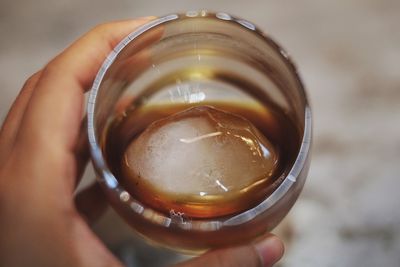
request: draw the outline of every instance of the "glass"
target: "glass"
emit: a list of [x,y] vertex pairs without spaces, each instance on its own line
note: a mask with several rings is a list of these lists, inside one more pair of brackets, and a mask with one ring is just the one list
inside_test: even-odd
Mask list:
[[[225,13],[212,13],[205,11],[194,11],[183,14],[174,14],[156,19],[140,27],[121,41],[107,57],[97,75],[90,93],[87,110],[88,116],[88,133],[93,164],[98,174],[98,180],[115,210],[142,236],[149,241],[181,252],[196,253],[212,248],[250,241],[273,229],[285,216],[298,198],[304,184],[309,167],[312,126],[311,112],[303,86],[293,64],[285,51],[250,22],[237,18]],[[220,216],[203,218],[190,217],[177,210],[172,210],[168,213],[153,209],[128,192],[121,183],[107,160],[104,144],[110,124],[119,116],[125,116],[131,110],[140,107],[150,107],[173,104],[183,104],[187,106],[196,106],[221,101],[225,103],[245,103],[248,107],[273,106],[280,110],[290,119],[299,135],[299,141],[295,148],[295,157],[287,163],[273,191],[264,194],[262,199],[255,204],[237,213]]]

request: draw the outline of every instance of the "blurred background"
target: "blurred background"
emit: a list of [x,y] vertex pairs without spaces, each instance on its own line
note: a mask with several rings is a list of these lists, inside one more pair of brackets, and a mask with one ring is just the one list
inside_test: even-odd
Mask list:
[[[227,12],[251,20],[285,47],[296,62],[309,94],[313,109],[315,126],[313,157],[308,180],[300,199],[276,232],[286,240],[287,251],[279,266],[283,267],[296,266],[375,266],[396,267],[400,266],[400,90],[400,0],[352,0],[318,1],[305,0],[257,1],[188,1],[144,1],[130,0],[110,1],[64,0],[52,1],[48,0],[22,1],[0,0],[0,123],[4,117],[25,80],[74,40],[97,24],[107,21],[153,15],[162,15],[178,11],[204,9]],[[110,210],[95,226],[95,230],[104,241],[132,266],[164,266],[180,257],[162,250],[157,250],[159,257],[154,257],[155,251],[138,241],[133,241],[130,229]],[[86,175],[86,184],[94,174],[89,168]]]

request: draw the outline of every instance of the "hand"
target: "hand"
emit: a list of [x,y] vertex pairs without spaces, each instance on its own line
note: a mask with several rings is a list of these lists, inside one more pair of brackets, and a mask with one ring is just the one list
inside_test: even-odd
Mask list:
[[[8,114],[0,133],[0,266],[14,267],[35,266],[45,267],[50,266],[109,266],[116,267],[122,265],[107,249],[91,230],[84,218],[94,217],[82,201],[82,206],[74,202],[74,192],[87,160],[87,147],[78,139],[83,111],[84,93],[91,85],[102,62],[115,45],[124,37],[150,18],[137,19],[137,20],[116,22],[99,26],[82,37],[30,78],[26,82]],[[178,266],[271,266],[283,255],[283,245],[275,236],[268,235],[258,243],[223,249],[210,252],[182,264]]]

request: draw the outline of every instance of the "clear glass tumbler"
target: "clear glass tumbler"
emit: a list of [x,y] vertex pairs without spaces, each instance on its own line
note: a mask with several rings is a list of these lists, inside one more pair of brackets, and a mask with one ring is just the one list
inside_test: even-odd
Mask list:
[[[91,90],[88,105],[88,133],[93,164],[98,174],[98,180],[114,209],[142,236],[149,241],[182,252],[194,253],[217,247],[251,241],[271,230],[283,219],[297,199],[304,184],[309,167],[312,130],[311,112],[303,86],[293,64],[285,51],[250,22],[224,13],[212,13],[205,11],[194,11],[183,14],[173,14],[156,19],[138,28],[119,43],[107,57],[98,73]],[[192,218],[176,210],[167,213],[156,210],[137,199],[119,182],[118,175],[113,171],[103,144],[109,124],[120,116],[124,116],[129,110],[159,105],[182,104],[190,107],[218,101],[238,103],[256,107],[263,106],[272,106],[278,108],[292,121],[299,136],[298,143],[293,144],[294,157],[287,161],[272,191],[264,194],[262,199],[250,207],[237,213],[213,218]]]

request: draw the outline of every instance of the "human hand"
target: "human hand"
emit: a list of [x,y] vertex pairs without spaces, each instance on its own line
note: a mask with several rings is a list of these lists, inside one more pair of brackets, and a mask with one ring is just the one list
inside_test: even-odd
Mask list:
[[[83,112],[84,93],[91,85],[98,70],[106,56],[121,39],[143,23],[147,22],[149,18],[116,22],[98,26],[86,34],[51,61],[41,70],[28,79],[10,110],[0,132],[0,266],[14,267],[35,266],[45,267],[50,266],[109,266],[116,267],[122,265],[95,235],[84,218],[94,218],[93,210],[82,201],[74,202],[74,192],[87,160],[87,146],[78,138]],[[257,243],[211,251],[199,257],[178,265],[181,266],[222,266],[271,266],[283,255],[283,245],[275,236],[267,235]],[[92,193],[98,189],[94,186],[87,193]]]

